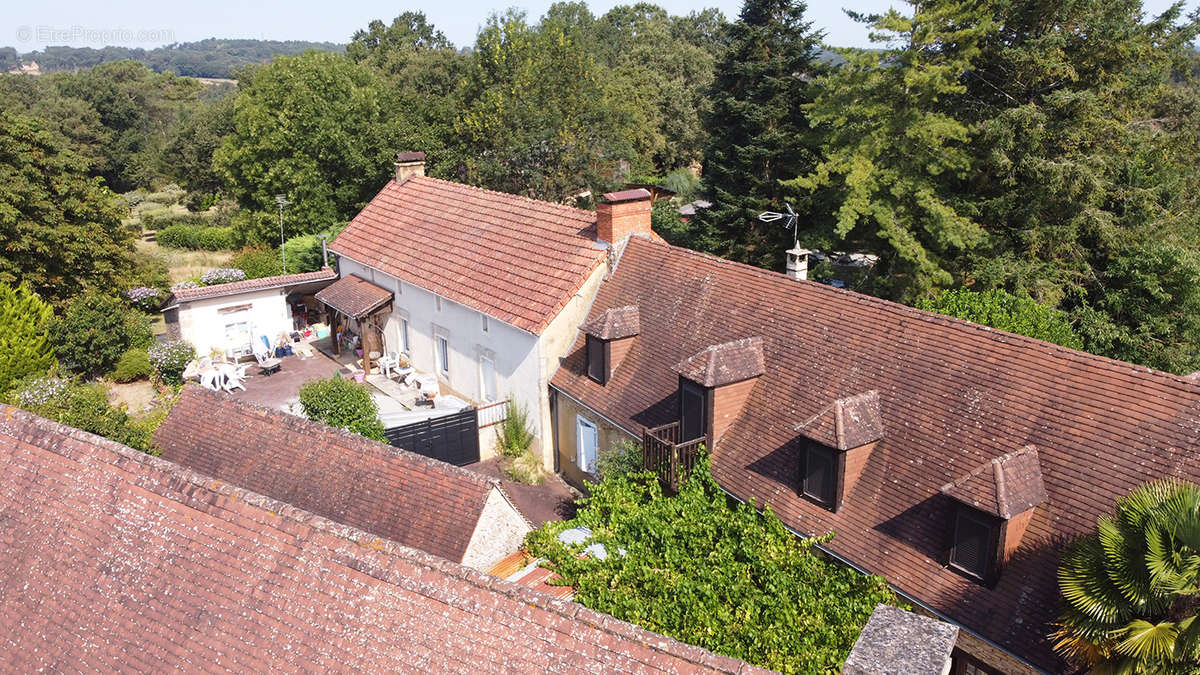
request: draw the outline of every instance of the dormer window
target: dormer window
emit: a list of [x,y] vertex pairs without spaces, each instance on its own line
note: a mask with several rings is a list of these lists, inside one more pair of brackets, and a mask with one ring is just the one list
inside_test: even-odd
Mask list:
[[992,575],[992,562],[995,558],[995,548],[998,538],[998,525],[996,519],[969,507],[961,507],[957,510],[950,556],[950,565],[961,573],[981,581],[987,581]]
[[680,378],[679,398],[680,404],[680,442],[686,442],[708,435],[708,388],[686,379]]
[[586,337],[586,373],[589,378],[603,386],[611,379],[613,373],[631,349],[634,340],[640,329],[640,319],[636,305],[607,310],[580,327]]
[[800,473],[798,491],[805,498],[834,512],[838,511],[852,492],[877,442],[883,438],[883,424],[878,394],[874,390],[862,394],[838,399],[795,428],[802,436],[799,455]]
[[801,491],[802,495],[827,508],[832,508],[836,503],[837,465],[834,451],[830,448],[814,442],[808,442],[805,447],[802,458],[801,477]]
[[587,374],[589,378],[602,385],[606,383],[608,378],[608,343],[589,334],[586,338],[587,364]]
[[963,575],[989,586],[995,583],[1003,567],[1016,551],[1038,505],[1047,499],[1041,474],[1037,451],[1032,445],[991,460],[955,481],[942,486],[941,492],[957,502],[949,520],[951,529],[948,562],[951,569]]

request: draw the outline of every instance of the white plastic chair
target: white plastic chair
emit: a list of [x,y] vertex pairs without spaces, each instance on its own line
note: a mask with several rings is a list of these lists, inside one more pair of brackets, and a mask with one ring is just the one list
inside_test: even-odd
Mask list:
[[239,389],[246,391],[244,384],[246,366],[235,366],[232,364],[223,364],[217,368],[224,379],[224,383],[223,387],[226,392],[232,393],[234,389]]
[[217,391],[225,386],[225,376],[218,368],[211,368],[199,374],[201,385],[213,391]]

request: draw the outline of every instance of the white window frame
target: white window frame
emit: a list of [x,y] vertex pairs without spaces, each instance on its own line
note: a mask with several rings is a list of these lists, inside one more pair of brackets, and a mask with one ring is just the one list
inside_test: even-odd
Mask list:
[[481,314],[481,318],[482,332],[487,334],[489,331],[489,317],[485,314]]
[[[589,474],[595,474],[599,448],[599,430],[598,425],[585,418],[581,415],[577,415],[576,446],[576,463],[579,469]],[[590,461],[585,452],[584,437],[584,430],[589,428],[596,441]]]
[[435,294],[435,310],[440,313],[443,309],[443,302],[441,296]]
[[[498,399],[497,387],[496,384],[497,380],[495,358],[482,354],[479,357],[479,394],[481,401],[485,401],[492,402]],[[489,395],[488,379],[484,365],[485,362],[490,363],[491,367],[490,387],[491,391]]]
[[450,353],[448,336],[441,334],[434,334],[435,363],[439,374],[445,377],[449,378],[449,357]]
[[399,330],[400,334],[399,346],[402,351],[407,354],[411,354],[411,348],[409,330],[409,322],[407,318],[401,317],[400,320]]

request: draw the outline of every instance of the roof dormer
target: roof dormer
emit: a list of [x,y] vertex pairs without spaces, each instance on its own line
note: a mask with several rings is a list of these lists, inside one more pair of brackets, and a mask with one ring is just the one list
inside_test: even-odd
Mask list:
[[1037,506],[1047,500],[1036,447],[1029,445],[1015,452],[1006,454],[978,467],[957,480],[942,486],[941,492],[958,503],[952,524],[949,564],[954,570],[989,585],[996,581],[1001,570],[1017,549]]
[[800,491],[803,496],[835,512],[839,510],[852,492],[877,442],[885,436],[878,393],[874,390],[838,399],[795,428],[805,439],[800,458]]
[[710,449],[728,429],[741,413],[757,380],[766,371],[762,337],[752,337],[708,347],[673,367],[680,377],[679,395],[681,440],[686,441],[707,435]]
[[589,378],[601,384],[606,384],[632,347],[633,341],[640,331],[640,320],[638,307],[632,305],[608,310],[580,327],[586,337],[587,374]]

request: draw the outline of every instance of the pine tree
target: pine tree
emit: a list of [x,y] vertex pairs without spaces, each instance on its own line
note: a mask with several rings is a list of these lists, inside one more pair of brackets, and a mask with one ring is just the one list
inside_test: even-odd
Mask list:
[[51,307],[45,302],[24,283],[15,288],[0,282],[0,395],[6,394],[15,382],[27,376],[46,372],[54,362],[54,352],[48,337],[48,330],[53,314]]
[[[816,58],[821,35],[804,18],[806,4],[792,0],[746,0],[738,21],[729,28],[729,45],[718,65],[712,90],[713,110],[704,119],[709,143],[704,152],[703,177],[713,208],[700,212],[689,246],[765,267],[778,268],[793,236],[779,224],[764,224],[755,218],[761,211],[781,209],[787,196],[779,181],[809,173],[819,159],[803,107],[812,100],[812,78],[823,69]],[[801,214],[811,210],[808,196],[792,203]]]

